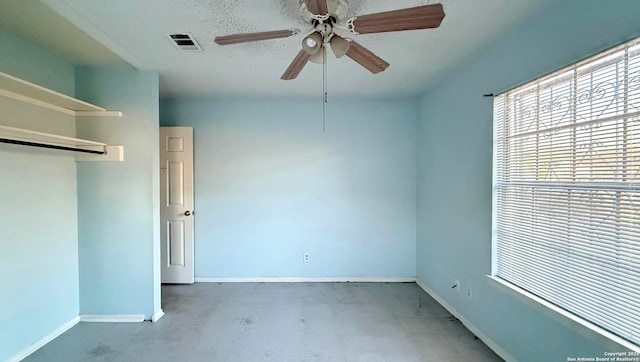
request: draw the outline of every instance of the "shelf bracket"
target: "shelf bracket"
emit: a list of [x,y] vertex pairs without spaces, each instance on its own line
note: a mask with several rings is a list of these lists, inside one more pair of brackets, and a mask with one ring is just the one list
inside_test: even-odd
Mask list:
[[81,161],[124,161],[124,146],[120,145],[105,145],[105,154],[96,154],[80,153],[76,154],[76,161],[80,162]]

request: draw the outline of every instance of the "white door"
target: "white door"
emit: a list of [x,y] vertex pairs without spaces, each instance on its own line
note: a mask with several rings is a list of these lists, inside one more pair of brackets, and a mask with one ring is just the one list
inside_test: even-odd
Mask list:
[[161,253],[162,263],[161,277],[162,283],[194,283],[194,252],[193,229],[194,217],[193,204],[193,129],[189,127],[160,127],[160,134],[161,222]]

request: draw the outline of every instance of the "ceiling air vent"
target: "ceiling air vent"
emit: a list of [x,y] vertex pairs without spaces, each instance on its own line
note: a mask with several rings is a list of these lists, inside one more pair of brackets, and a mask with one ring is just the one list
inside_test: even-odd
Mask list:
[[169,34],[169,38],[170,38],[172,42],[178,49],[188,51],[202,51],[202,47],[198,43],[193,35],[189,33],[178,33],[174,34]]

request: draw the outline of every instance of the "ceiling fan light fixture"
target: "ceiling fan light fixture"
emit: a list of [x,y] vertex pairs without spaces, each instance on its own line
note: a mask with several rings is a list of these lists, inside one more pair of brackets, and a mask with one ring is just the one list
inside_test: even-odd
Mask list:
[[318,32],[313,32],[304,38],[302,42],[302,46],[305,52],[312,56],[318,53],[322,46],[323,39],[322,35]]
[[346,54],[349,50],[351,45],[350,41],[342,37],[335,34],[331,37],[330,43],[331,47],[336,57],[336,58],[340,58]]
[[[343,20],[349,14],[347,0],[298,0],[305,17],[305,22],[310,23],[313,28],[302,40],[302,48],[282,76],[283,80],[295,79],[309,61],[321,64],[326,64],[326,48],[329,43],[337,59],[346,56],[374,74],[384,71],[389,67],[389,63],[355,41],[340,36],[334,32],[334,27],[340,30],[348,31],[354,34],[369,34],[437,28],[441,24],[445,14],[442,4],[438,3],[363,15],[359,15]],[[240,43],[283,38],[298,34],[300,30],[294,29],[262,32],[242,33],[216,37],[214,41],[220,45],[228,45]],[[326,74],[326,65],[322,74]]]

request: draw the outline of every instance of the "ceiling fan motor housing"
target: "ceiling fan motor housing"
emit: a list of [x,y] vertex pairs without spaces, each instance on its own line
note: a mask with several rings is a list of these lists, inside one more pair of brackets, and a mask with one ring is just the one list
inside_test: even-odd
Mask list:
[[315,26],[316,31],[322,34],[323,38],[326,39],[333,32],[333,28],[331,24],[327,22],[325,22]]
[[315,27],[318,23],[327,21],[326,15],[331,18],[330,23],[338,23],[345,19],[348,13],[348,6],[346,0],[326,0],[327,4],[328,14],[319,14],[321,15],[314,14],[309,10],[305,1],[306,0],[300,0],[300,5],[303,13]]

